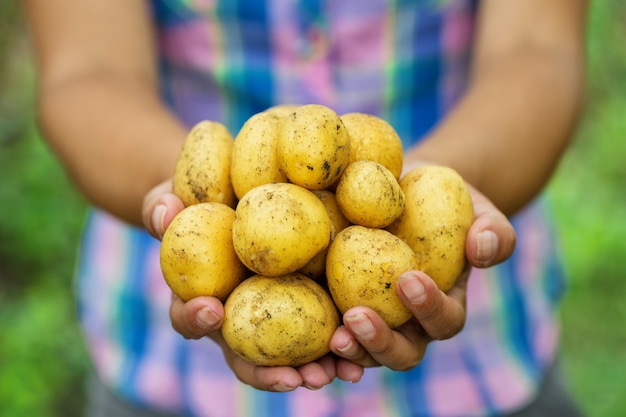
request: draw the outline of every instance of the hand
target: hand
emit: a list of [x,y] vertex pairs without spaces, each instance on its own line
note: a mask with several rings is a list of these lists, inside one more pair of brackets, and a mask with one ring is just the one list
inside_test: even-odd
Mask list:
[[210,297],[197,297],[185,303],[174,295],[170,310],[170,315],[174,329],[186,338],[195,339],[207,336],[214,340],[222,349],[227,362],[239,380],[260,390],[285,392],[293,390],[301,386],[311,389],[318,389],[330,383],[337,377],[341,379],[356,382],[360,379],[363,373],[363,368],[359,365],[342,360],[338,361],[331,353],[315,361],[296,368],[288,367],[264,367],[251,364],[240,357],[227,346],[219,331],[222,323],[224,313],[222,304],[217,299]]
[[[184,337],[190,339],[197,339],[207,336],[214,340],[222,348],[226,360],[239,380],[260,390],[275,391],[290,391],[302,386],[312,389],[318,389],[338,378],[356,383],[363,375],[363,367],[354,363],[337,358],[331,353],[311,363],[296,368],[286,367],[262,367],[246,362],[227,346],[219,331],[224,315],[223,304],[215,297],[197,297],[186,302],[173,295],[170,310],[170,318],[174,329]],[[171,181],[166,181],[152,189],[146,196],[143,203],[142,218],[145,226],[151,235],[160,239],[172,220],[185,206],[171,191]]]
[[331,350],[341,358],[364,367],[385,366],[394,370],[410,370],[419,364],[423,357],[429,341],[448,339],[460,332],[464,325],[466,317],[466,287],[471,267],[487,268],[505,260],[513,253],[516,242],[516,234],[510,222],[488,199],[474,188],[470,186],[475,213],[475,220],[468,233],[466,247],[467,266],[453,288],[446,293],[439,290],[433,280],[421,271],[410,271],[401,275],[397,282],[397,293],[413,316],[408,322],[393,330],[389,328],[379,315],[369,308],[361,306],[346,311],[343,317],[344,324],[336,331],[331,342]]

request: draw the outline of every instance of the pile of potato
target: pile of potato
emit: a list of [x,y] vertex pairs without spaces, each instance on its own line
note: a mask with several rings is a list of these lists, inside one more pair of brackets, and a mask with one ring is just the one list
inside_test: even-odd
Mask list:
[[174,219],[161,240],[161,266],[166,283],[183,301],[201,295],[217,297],[224,302],[225,318],[222,327],[223,338],[235,352],[251,363],[264,366],[300,366],[328,353],[330,338],[340,323],[340,314],[359,304],[373,308],[394,329],[412,316],[396,295],[395,281],[403,271],[422,269],[435,280],[443,292],[449,290],[465,265],[465,237],[474,217],[471,199],[464,181],[454,170],[440,166],[425,166],[414,169],[400,180],[403,164],[402,142],[391,125],[376,116],[360,113],[341,114],[320,104],[276,106],[250,117],[234,138],[219,122],[203,121],[191,130],[180,153],[173,179],[173,191],[187,206]]

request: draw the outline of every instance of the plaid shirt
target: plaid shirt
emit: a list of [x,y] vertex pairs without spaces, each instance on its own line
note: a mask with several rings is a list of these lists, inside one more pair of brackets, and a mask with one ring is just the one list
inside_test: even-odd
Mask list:
[[[562,290],[561,271],[543,204],[534,204],[513,220],[519,236],[517,251],[508,262],[487,270],[474,270],[469,281],[467,326],[451,340],[432,342],[422,363],[410,372],[394,372],[384,368],[368,368],[360,384],[338,381],[318,391],[299,389],[290,393],[259,392],[239,382],[225,363],[220,349],[211,340],[187,341],[172,330],[169,317],[170,292],[159,269],[159,243],[141,230],[132,228],[99,211],[93,211],[87,224],[78,266],[78,295],[81,320],[97,372],[117,393],[133,403],[195,416],[292,416],[311,417],[334,416],[488,416],[518,407],[534,395],[544,367],[554,358],[559,334],[554,310]],[[322,103],[341,113],[358,111],[379,115],[394,125],[407,147],[416,143],[453,106],[466,84],[476,5],[470,0],[347,0],[335,1],[305,0],[154,0],[153,6],[161,55],[163,96],[188,127],[205,118],[221,121],[235,134],[248,117],[277,103]]]

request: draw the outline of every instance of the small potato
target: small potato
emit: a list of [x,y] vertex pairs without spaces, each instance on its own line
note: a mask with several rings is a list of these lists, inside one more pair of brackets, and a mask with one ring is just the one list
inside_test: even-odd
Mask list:
[[248,268],[259,274],[269,276],[278,276],[294,272],[301,268],[317,254],[328,246],[331,234],[331,221],[324,205],[311,191],[292,183],[275,183],[262,185],[251,190],[243,196],[236,209],[233,225],[233,242],[237,255]]
[[355,306],[368,306],[380,315],[391,328],[396,328],[411,318],[411,313],[402,303],[396,292],[396,279],[404,272],[416,269],[417,264],[414,253],[406,243],[384,229],[376,229],[353,225],[341,231],[328,248],[326,270],[328,287],[334,302],[342,313]]
[[234,208],[236,200],[230,177],[231,160],[233,143],[233,137],[224,125],[213,121],[202,121],[193,127],[185,140],[177,161],[173,178],[173,191],[183,202],[187,206],[204,202],[219,202]]
[[164,278],[174,294],[186,301],[197,296],[210,296],[217,297],[223,302],[234,288],[250,274],[235,253],[232,241],[232,226],[235,210],[223,204],[210,202],[196,204],[186,207],[174,218],[163,237],[160,249],[160,264]]
[[325,189],[339,178],[349,163],[350,155],[350,138],[339,116],[332,109],[318,104],[307,104],[299,107],[285,118],[278,142],[278,155],[281,168],[291,182],[311,190]]
[[474,220],[473,204],[467,187],[461,176],[453,169],[441,166],[422,166],[411,171],[401,179],[400,184],[406,196],[406,205],[402,215],[386,229],[406,241],[416,254],[419,268],[429,275],[444,293],[452,287],[466,265],[466,239],[468,231]]
[[371,160],[379,163],[389,169],[397,180],[399,179],[403,168],[403,145],[401,140],[395,129],[385,120],[373,115],[357,112],[342,114],[341,118],[348,132],[351,142],[350,163],[362,160]]
[[[335,194],[327,190],[317,190],[313,192],[323,203],[329,215],[331,222],[331,233],[330,242],[332,242],[338,233],[345,228],[351,225],[351,224],[342,213],[337,204]],[[319,279],[325,277],[326,260],[327,248],[326,248],[313,257],[309,262],[298,271],[299,272],[313,279]]]
[[316,360],[330,351],[329,344],[333,334],[339,324],[338,312],[329,295],[319,284],[303,275],[296,273],[278,277],[252,276],[240,284],[232,293],[224,305],[225,318],[221,329],[225,341],[232,350],[248,362],[260,366],[284,366],[297,367]]
[[246,192],[255,187],[264,184],[276,182],[287,182],[287,177],[279,168],[277,149],[278,138],[283,118],[276,109],[274,112],[264,112],[255,114],[247,120],[238,133],[233,144],[231,169],[230,173],[233,188],[237,197],[241,199]]
[[404,208],[405,197],[398,182],[391,172],[385,166],[373,161],[365,160],[351,163],[347,168],[339,181],[336,190],[337,203],[345,217],[352,223],[373,228],[383,228],[387,226],[400,216]]

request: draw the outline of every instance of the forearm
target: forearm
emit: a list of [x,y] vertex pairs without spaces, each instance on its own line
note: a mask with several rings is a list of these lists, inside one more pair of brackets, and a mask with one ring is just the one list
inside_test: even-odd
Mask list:
[[61,83],[42,83],[39,95],[39,124],[44,136],[64,164],[73,180],[91,203],[132,224],[141,225],[141,205],[144,196],[153,186],[172,176],[176,159],[186,131],[160,102],[151,84],[128,76],[102,73],[94,73],[68,79]]
[[408,165],[413,160],[421,159],[451,166],[458,170],[465,179],[485,194],[506,214],[512,214],[529,202],[547,183],[571,137],[581,106],[583,91],[583,66],[578,58],[567,59],[553,54],[544,55],[537,51],[528,51],[484,65],[476,74],[465,96],[450,114],[429,136],[422,144],[407,155]]

